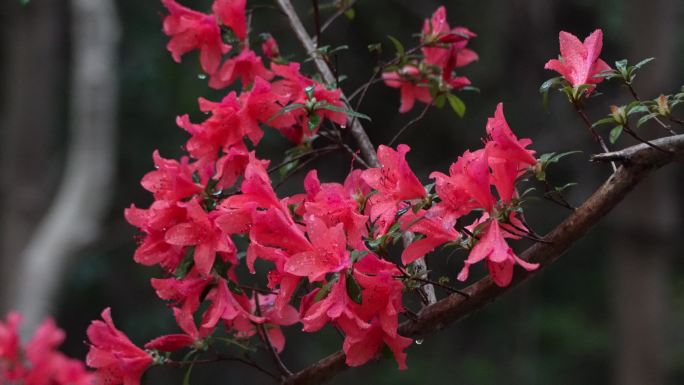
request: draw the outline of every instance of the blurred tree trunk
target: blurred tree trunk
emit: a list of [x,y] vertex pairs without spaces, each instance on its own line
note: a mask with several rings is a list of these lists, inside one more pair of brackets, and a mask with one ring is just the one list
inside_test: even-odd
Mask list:
[[[669,298],[667,290],[669,260],[677,243],[678,213],[673,170],[667,169],[655,175],[647,182],[638,187],[616,214],[615,235],[611,252],[614,284],[613,302],[616,321],[616,365],[615,382],[621,385],[662,384],[666,382],[666,359],[667,343],[665,336]],[[673,91],[678,85],[672,84],[676,57],[674,47],[677,34],[679,0],[655,0],[647,2],[640,0],[631,0],[628,5],[626,22],[625,45],[632,50],[629,59],[633,63],[653,55],[657,60],[639,73],[635,86],[641,98],[654,98],[659,94]],[[640,130],[649,136],[664,135],[664,130],[654,124]]]
[[59,92],[66,88],[65,73],[66,56],[65,49],[67,12],[61,0],[44,0],[32,2],[26,6],[21,6],[19,0],[4,0],[0,5],[0,14],[2,18],[2,54],[3,58],[2,85],[2,110],[0,150],[0,171],[2,175],[0,190],[0,285],[0,315],[8,310],[9,300],[15,293],[6,285],[15,273],[20,256],[36,226],[54,196],[51,184],[55,182],[59,167],[55,167],[56,140],[59,130],[64,126],[63,119],[64,98]]
[[70,104],[69,128],[70,136],[64,174],[56,194],[56,198],[24,249],[10,284],[14,287],[13,307],[22,312],[26,330],[31,330],[51,309],[66,267],[78,251],[97,239],[111,194],[114,175],[116,121],[118,92],[117,65],[117,47],[120,33],[114,0],[71,0],[72,71],[69,96]]

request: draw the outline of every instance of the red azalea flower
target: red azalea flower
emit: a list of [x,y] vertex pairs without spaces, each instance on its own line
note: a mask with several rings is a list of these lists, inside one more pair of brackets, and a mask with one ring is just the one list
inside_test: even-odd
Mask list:
[[261,46],[262,50],[265,56],[272,60],[276,58],[280,57],[279,47],[276,40],[269,33],[264,41]]
[[153,157],[156,170],[148,173],[142,178],[141,185],[147,190],[153,193],[155,199],[159,200],[178,201],[199,193],[203,191],[203,187],[193,181],[192,175],[194,170],[187,157],[182,157],[180,162],[175,160],[162,158],[159,154],[158,150],[154,150]]
[[486,127],[488,139],[486,143],[485,150],[492,173],[491,175],[493,183],[496,187],[500,197],[504,203],[509,203],[513,196],[515,191],[515,182],[520,174],[528,167],[536,164],[537,162],[534,156],[535,151],[526,149],[532,142],[530,139],[519,139],[515,136],[505,120],[503,109],[503,104],[499,102],[494,117],[489,118]]
[[424,237],[413,242],[403,250],[401,258],[402,264],[407,265],[431,252],[436,248],[448,242],[456,241],[459,237],[459,233],[454,228],[454,221],[434,214],[435,210],[432,213],[422,210],[414,214],[411,210],[401,217],[402,226],[402,230],[424,235]]
[[423,78],[418,68],[412,65],[407,65],[395,72],[385,72],[382,76],[386,85],[393,88],[400,88],[401,96],[401,102],[399,112],[404,113],[409,111],[413,108],[416,99],[424,103],[428,104],[432,102],[432,97],[429,90],[426,79]]
[[255,54],[251,49],[246,48],[240,54],[225,61],[217,72],[213,73],[209,82],[209,86],[216,89],[224,88],[229,86],[239,79],[240,79],[243,88],[247,88],[253,82],[256,77],[260,77],[264,79],[269,80],[273,78],[273,74],[265,68],[260,57]]
[[561,54],[559,59],[553,59],[548,61],[545,65],[545,69],[554,70],[560,74],[574,87],[585,84],[597,84],[603,81],[603,77],[596,77],[597,74],[610,69],[609,65],[599,58],[602,49],[603,41],[603,33],[599,28],[592,33],[582,42],[575,36],[570,33],[562,31],[559,35],[560,47]]
[[218,214],[215,211],[208,213],[201,207],[197,200],[193,199],[185,203],[179,203],[179,205],[187,209],[188,218],[187,222],[179,223],[168,230],[165,235],[165,241],[171,245],[180,246],[194,246],[194,262],[200,274],[204,275],[208,275],[213,267],[217,252],[224,261],[234,260],[236,253],[236,249],[231,239],[227,236],[214,224],[214,220]]
[[412,344],[413,340],[397,334],[393,335],[388,335],[380,325],[378,320],[374,320],[369,328],[357,334],[346,335],[343,346],[346,357],[345,363],[350,366],[361,366],[377,356],[380,353],[382,346],[387,345],[392,352],[398,365],[401,370],[407,369],[406,362],[407,354],[403,351]]
[[222,23],[232,29],[237,38],[244,41],[247,35],[246,10],[246,0],[215,0],[212,7],[214,14],[217,15]]
[[405,158],[410,149],[406,144],[399,144],[396,151],[381,144],[378,149],[378,157],[381,167],[368,169],[363,172],[362,177],[367,184],[378,192],[369,198],[368,205],[370,212],[370,219],[377,222],[380,233],[384,233],[393,222],[400,207],[404,201],[424,198],[427,194],[424,187],[410,168]]
[[312,245],[312,249],[300,252],[293,255],[288,259],[285,265],[285,272],[302,277],[307,276],[310,282],[314,282],[320,280],[328,273],[338,272],[351,264],[349,257],[349,253],[346,249],[347,242],[342,223],[330,228],[321,220],[313,215],[309,215],[306,219],[307,225],[307,233]]
[[166,352],[172,352],[190,346],[206,337],[215,329],[212,328],[202,328],[200,331],[195,324],[192,312],[178,308],[173,308],[174,316],[179,327],[183,330],[184,334],[172,334],[166,335],[156,338],[145,344],[145,349],[154,349]]
[[86,331],[91,344],[86,359],[87,366],[97,369],[95,376],[95,384],[107,384],[140,385],[141,376],[153,362],[152,358],[144,351],[133,344],[124,333],[116,329],[110,314],[111,310],[107,308],[101,314],[103,321],[97,320],[93,321]]
[[469,267],[478,262],[486,259],[490,275],[496,284],[501,287],[508,286],[512,280],[513,272],[513,267],[516,263],[528,271],[537,269],[540,264],[526,262],[518,257],[509,246],[504,238],[507,234],[501,230],[501,227],[497,220],[491,218],[477,243],[470,253],[458,277],[459,281],[465,281],[469,273]]
[[203,70],[208,74],[213,75],[218,70],[222,55],[230,52],[231,46],[223,43],[220,29],[214,16],[192,10],[179,4],[174,0],[162,0],[163,5],[168,9],[169,14],[164,20],[164,33],[171,37],[167,47],[176,62],[180,62],[183,55],[191,50],[200,49],[200,60]]

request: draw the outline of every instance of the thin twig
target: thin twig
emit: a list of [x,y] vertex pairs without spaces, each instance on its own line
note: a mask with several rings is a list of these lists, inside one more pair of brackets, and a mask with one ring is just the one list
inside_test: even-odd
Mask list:
[[443,284],[436,281],[424,278],[416,277],[407,275],[396,277],[399,278],[407,279],[419,282],[436,286],[446,290],[447,291],[458,294],[466,298],[470,297],[468,294],[462,291],[452,287],[448,285]]
[[301,159],[314,154],[318,154],[320,155],[340,149],[339,146],[328,146],[317,149],[315,149],[309,152],[302,154],[298,155],[294,157],[283,161],[279,164],[268,169],[268,173],[274,172],[285,166],[297,161]]
[[416,123],[423,119],[432,105],[432,103],[428,103],[418,116],[407,123],[400,129],[388,143],[388,146],[392,146],[392,145],[403,133],[406,130],[411,126]]
[[642,138],[626,124],[623,127],[624,131],[628,133],[631,136],[638,141],[647,145],[653,148],[663,152],[669,152],[665,150],[650,142],[649,141]]
[[[263,324],[259,323],[256,323],[256,326],[262,339],[267,346],[269,352],[274,362],[283,376],[289,377],[293,374],[282,361],[278,353],[274,347],[271,341],[269,336],[266,331]],[[261,312],[260,308],[259,297],[257,293],[254,297],[256,308],[256,315],[261,317]]]
[[[581,118],[584,123],[593,137],[595,141],[597,141],[605,153],[610,152],[604,140],[598,133],[593,126],[591,122],[582,108],[578,102],[573,104],[576,111]],[[613,172],[617,171],[617,167],[614,162],[611,162],[611,166],[613,170]]]
[[274,190],[276,190],[280,188],[290,177],[296,174],[302,170],[311,163],[317,159],[321,154],[315,153],[312,157],[301,163],[293,170],[289,173],[283,178],[274,186]]
[[344,7],[339,8],[322,26],[320,29],[321,33],[331,26],[334,21],[353,7],[357,0],[352,0]]
[[238,362],[256,369],[272,378],[274,380],[279,382],[280,378],[266,369],[262,367],[253,361],[249,359],[239,357],[225,356],[217,355],[216,357],[208,359],[189,361],[175,361],[168,359],[164,361],[163,365],[178,367],[183,367],[189,365],[207,364],[221,362]]

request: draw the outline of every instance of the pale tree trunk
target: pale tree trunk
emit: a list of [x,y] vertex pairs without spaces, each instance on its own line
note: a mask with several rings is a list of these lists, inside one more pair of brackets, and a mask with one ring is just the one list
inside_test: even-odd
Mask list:
[[[616,343],[615,383],[621,385],[664,384],[666,380],[666,360],[667,342],[665,337],[668,305],[669,301],[667,289],[669,259],[678,241],[678,208],[672,169],[667,169],[659,173],[637,188],[616,214],[614,226],[616,232],[611,249],[614,286],[613,300],[616,326],[615,333]],[[655,0],[647,2],[640,0],[633,0],[629,2],[624,44],[632,48],[629,60],[633,63],[650,56],[655,56],[657,60],[641,71],[637,78],[636,87],[641,98],[654,98],[660,93],[672,92],[677,88],[677,84],[671,84],[676,67],[675,63],[679,5],[677,0]],[[664,135],[664,130],[654,124],[640,130],[649,136]]]
[[115,140],[118,86],[117,81],[117,45],[119,38],[119,25],[114,0],[71,0],[72,30],[72,79],[70,91],[70,138],[64,176],[59,187],[55,200],[22,254],[14,283],[15,288],[14,307],[24,314],[27,331],[50,311],[66,267],[78,251],[97,238],[113,187],[115,154]]
[[60,96],[60,91],[66,88],[65,69],[66,12],[60,0],[40,0],[23,7],[18,0],[5,0],[0,3],[0,11],[2,38],[2,81],[2,108],[0,122],[0,228],[0,316],[8,311],[10,299],[14,294],[6,283],[14,276],[21,253],[42,216],[54,197],[52,184],[56,181],[59,167],[55,167],[55,141],[63,124],[64,98]]

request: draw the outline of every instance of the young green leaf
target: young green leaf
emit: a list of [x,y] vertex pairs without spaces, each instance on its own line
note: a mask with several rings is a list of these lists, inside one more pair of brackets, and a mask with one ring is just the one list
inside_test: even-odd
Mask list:
[[634,66],[635,69],[639,69],[650,62],[655,60],[654,56],[641,61],[635,65]]
[[602,125],[611,124],[616,122],[612,116],[610,117],[603,118],[599,120],[592,124],[592,127],[596,127]]
[[463,118],[465,114],[466,110],[466,107],[464,103],[458,96],[451,94],[447,94],[447,98],[452,109],[459,117]]
[[611,144],[614,144],[619,138],[623,130],[623,125],[618,125],[611,129],[609,136],[609,140]]
[[405,49],[403,45],[399,40],[394,37],[390,35],[387,36],[394,46],[396,51],[397,57],[403,57],[405,54]]
[[182,385],[190,385],[190,376],[195,363],[197,359],[197,357],[195,357],[190,365],[183,378]]
[[362,288],[352,274],[347,274],[346,279],[346,283],[347,293],[349,297],[353,301],[358,304],[362,304]]
[[307,107],[303,104],[299,103],[293,103],[280,109],[279,111],[267,120],[266,124],[270,123],[277,118],[282,115],[293,111],[299,109]]
[[350,109],[336,106],[328,103],[322,100],[316,107],[316,109],[323,109],[338,112],[344,113],[349,116],[367,120],[371,121],[370,117],[364,114],[354,111]]

